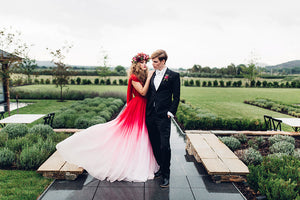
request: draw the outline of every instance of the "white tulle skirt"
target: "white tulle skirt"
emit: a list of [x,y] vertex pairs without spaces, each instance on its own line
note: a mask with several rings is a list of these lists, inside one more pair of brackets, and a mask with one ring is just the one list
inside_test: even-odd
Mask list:
[[[68,162],[83,168],[91,175],[99,180],[118,181],[124,180],[126,181],[143,182],[154,177],[154,173],[158,170],[158,166],[153,154],[151,145],[149,140],[148,133],[145,123],[145,103],[141,103],[138,98],[134,98],[119,117],[107,123],[95,125],[73,135],[61,142],[57,144],[56,148],[62,157]],[[142,109],[137,107],[142,107]]]

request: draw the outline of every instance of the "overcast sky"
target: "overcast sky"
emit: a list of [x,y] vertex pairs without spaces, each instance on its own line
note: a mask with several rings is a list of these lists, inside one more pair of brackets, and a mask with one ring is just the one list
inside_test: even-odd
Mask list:
[[300,0],[176,0],[154,0],[148,1],[126,0],[21,0],[1,0],[0,20],[0,28],[11,27],[22,32],[23,40],[29,44],[34,44],[30,52],[31,57],[38,60],[52,60],[46,48],[55,49],[61,48],[65,41],[74,45],[66,57],[66,63],[77,65],[103,65],[103,57],[102,50],[106,51],[109,58],[108,62],[110,66],[122,65],[128,67],[133,56],[140,51],[150,54],[157,49],[163,49],[167,51],[169,58],[167,65],[172,68],[189,68],[196,64],[213,67],[224,67],[232,63],[236,64],[246,63],[251,59],[256,59],[261,63],[266,63],[270,65],[278,64],[292,60],[300,60]]

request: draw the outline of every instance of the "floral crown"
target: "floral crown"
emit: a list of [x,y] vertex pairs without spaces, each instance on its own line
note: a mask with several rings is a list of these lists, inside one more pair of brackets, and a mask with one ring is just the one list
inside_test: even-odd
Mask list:
[[140,53],[139,53],[135,56],[133,57],[131,62],[134,63],[136,63],[144,61],[148,62],[150,58],[148,57],[150,56],[142,52]]

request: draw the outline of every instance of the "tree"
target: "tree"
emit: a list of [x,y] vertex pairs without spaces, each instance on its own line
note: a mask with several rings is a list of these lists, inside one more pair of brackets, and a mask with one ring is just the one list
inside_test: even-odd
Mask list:
[[34,71],[37,67],[36,61],[35,60],[31,60],[27,55],[23,60],[23,61],[19,66],[21,70],[21,72],[27,76],[27,82],[29,83],[30,80],[30,76]]
[[55,81],[56,87],[60,87],[60,101],[63,101],[63,87],[65,87],[68,82],[68,81],[73,74],[70,70],[69,72],[70,66],[65,65],[63,61],[65,58],[65,53],[68,53],[69,49],[73,48],[72,47],[72,45],[68,45],[66,44],[60,49],[52,51],[50,49],[50,54],[51,54],[53,58],[52,61],[57,66],[52,69],[54,83]]
[[116,71],[118,75],[122,76],[126,76],[126,70],[123,66],[119,65],[115,67],[115,71]]
[[96,68],[96,70],[98,74],[100,77],[104,77],[105,80],[106,78],[106,77],[110,75],[110,70],[108,66],[108,54],[105,52],[107,51],[101,50],[102,56],[101,54],[103,61],[103,66],[100,66]]
[[10,103],[9,82],[10,76],[13,70],[13,68],[18,67],[18,65],[22,60],[22,55],[23,57],[25,51],[28,49],[28,45],[25,43],[20,39],[21,33],[21,32],[16,31],[11,28],[8,30],[6,28],[0,29],[0,62],[1,66],[0,75],[3,82],[4,92],[4,97],[6,102],[7,108],[7,110],[10,116]]
[[250,82],[253,80],[255,81],[256,77],[258,73],[256,68],[257,68],[255,64],[253,63],[249,63],[251,64],[247,64],[249,65],[242,68],[242,73],[246,79],[247,78]]

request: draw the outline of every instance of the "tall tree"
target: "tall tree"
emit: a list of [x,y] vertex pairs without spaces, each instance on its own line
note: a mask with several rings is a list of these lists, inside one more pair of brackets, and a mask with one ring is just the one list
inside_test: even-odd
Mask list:
[[65,87],[69,80],[72,75],[72,72],[68,69],[70,69],[70,66],[67,66],[64,62],[63,60],[65,59],[65,54],[69,52],[73,45],[70,45],[66,44],[60,49],[50,51],[50,55],[51,54],[53,58],[52,61],[57,66],[52,69],[53,77],[55,81],[56,87],[59,87],[60,89],[60,101],[64,101],[63,94],[63,88]]
[[249,82],[250,82],[256,79],[257,75],[258,74],[256,65],[254,63],[250,63],[250,64],[247,65],[249,66],[244,66],[242,69],[242,74],[245,75],[243,76],[249,80]]
[[23,62],[19,65],[21,72],[27,76],[27,83],[31,82],[30,81],[30,77],[31,75],[37,67],[36,61],[32,59],[30,59],[27,55],[23,60]]
[[104,77],[104,79],[111,74],[110,70],[108,66],[108,55],[106,51],[102,49],[104,48],[102,47],[101,46],[102,51],[101,49],[101,55],[103,63],[103,66],[100,66],[96,68],[96,70],[98,74],[100,77]]
[[9,81],[10,77],[12,72],[13,72],[13,68],[18,67],[18,65],[22,60],[22,55],[23,57],[25,51],[28,49],[28,45],[22,41],[21,36],[21,32],[13,30],[12,28],[8,29],[4,28],[0,30],[0,65],[1,63],[0,75],[3,83],[4,91],[4,97],[6,102],[7,108],[7,110],[10,116],[10,102]]

